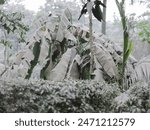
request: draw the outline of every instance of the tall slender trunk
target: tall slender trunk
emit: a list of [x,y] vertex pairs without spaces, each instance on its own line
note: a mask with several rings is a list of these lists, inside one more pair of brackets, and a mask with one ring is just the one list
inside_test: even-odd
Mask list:
[[[103,7],[103,17],[104,21],[102,21],[102,33],[106,35],[106,9],[107,8]],[[107,0],[103,0],[103,4],[106,5],[107,5]]]
[[90,42],[89,40],[90,44],[90,50],[91,54],[90,67],[90,76],[92,74],[93,70],[93,59],[94,59],[92,50],[93,42],[93,36],[92,32],[93,34],[92,21],[92,13],[90,10],[89,17],[89,26],[90,38]]

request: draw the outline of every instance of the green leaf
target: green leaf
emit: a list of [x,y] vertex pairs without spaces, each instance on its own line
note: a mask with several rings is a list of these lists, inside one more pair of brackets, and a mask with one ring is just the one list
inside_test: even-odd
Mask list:
[[41,49],[41,39],[40,42],[35,42],[35,44],[33,48],[34,59],[30,62],[30,66],[31,66],[28,71],[28,75],[26,75],[25,79],[29,79],[31,76],[33,70],[35,66],[36,66],[38,62]]
[[129,45],[129,38],[128,31],[127,33],[125,29],[124,36],[124,52],[126,53],[128,51]]
[[96,19],[101,22],[102,19],[103,21],[103,14],[99,5],[95,5],[95,7],[92,7],[92,12]]
[[142,37],[143,36],[143,32],[139,32],[139,36]]
[[130,41],[129,45],[129,49],[128,47],[126,54],[125,52],[125,60],[124,58],[125,63],[126,63],[129,57],[129,56],[131,53],[133,49],[133,43],[134,42]]
[[0,5],[5,3],[5,0],[0,0]]

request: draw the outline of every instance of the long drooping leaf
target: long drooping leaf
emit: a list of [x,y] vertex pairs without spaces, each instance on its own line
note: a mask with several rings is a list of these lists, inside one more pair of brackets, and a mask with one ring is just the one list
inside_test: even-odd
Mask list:
[[101,1],[97,0],[95,0],[94,3],[94,5],[92,9],[93,14],[97,20],[101,22],[102,19],[104,22],[103,13],[101,9],[100,6],[102,6],[106,8],[106,4],[105,6]]
[[71,61],[72,61],[74,57],[72,57],[72,49],[68,49],[62,56],[61,60],[60,61],[56,66],[55,68],[50,71],[49,75],[47,75],[47,79],[50,80],[56,81],[60,81],[64,79],[65,79],[68,69],[70,62]]
[[76,55],[76,56],[73,60],[69,68],[68,75],[67,73],[67,78],[70,79],[70,78],[73,79],[79,79],[80,77],[80,73],[79,68],[81,60],[81,57],[78,55]]
[[150,56],[148,56],[144,58],[139,61],[135,66],[135,68],[130,77],[130,79],[132,82],[133,83],[136,81],[145,81],[149,82],[150,78],[150,68],[149,70],[150,66]]
[[87,6],[86,8],[87,4],[87,3],[83,5],[85,6],[83,6],[79,17],[78,19],[79,21],[82,15],[87,13]]
[[103,14],[101,9],[99,5],[94,5],[96,6],[92,8],[92,12],[96,19],[101,22],[101,20],[105,20],[103,18]]
[[41,72],[45,66],[46,66],[48,62],[50,57],[49,56],[49,48],[50,46],[48,42],[47,42],[45,37],[43,36],[41,40],[40,55],[39,53],[38,63],[34,68],[31,75],[32,80],[33,78],[36,79],[44,78],[44,73],[43,71],[43,75],[42,77],[42,72]]
[[116,77],[114,78],[118,79],[118,73],[117,68],[110,54],[109,53],[103,46],[99,45],[94,45],[96,46],[93,46],[92,50],[94,55],[99,63],[103,68],[106,74],[107,72],[108,76],[112,77],[110,78]]
[[41,69],[40,78],[45,79],[46,79],[46,75],[48,74],[46,74],[48,69],[48,72],[51,71],[52,67],[53,67],[52,58],[53,51],[52,50],[53,45],[51,44],[50,43],[48,49],[49,47],[48,52],[48,54],[46,58],[46,63],[45,63],[43,68]]
[[28,73],[25,78],[28,79],[31,77],[32,72],[34,68],[38,62],[40,54],[41,46],[41,42],[37,42],[34,44],[33,51],[34,58],[30,63],[30,68],[28,69]]
[[94,57],[94,59],[95,69],[93,74],[94,78],[93,79],[100,82],[104,81],[104,77],[103,76],[104,72],[102,71],[102,67],[100,63],[98,62],[96,57]]
[[[56,38],[57,41],[62,42],[65,37],[64,31],[65,31],[71,26],[71,22],[70,22],[68,17],[67,16],[69,12],[68,11],[70,10],[66,9],[68,10],[65,10],[63,15],[61,17],[61,21],[60,21],[58,30]],[[67,12],[68,12],[68,13],[67,14]]]

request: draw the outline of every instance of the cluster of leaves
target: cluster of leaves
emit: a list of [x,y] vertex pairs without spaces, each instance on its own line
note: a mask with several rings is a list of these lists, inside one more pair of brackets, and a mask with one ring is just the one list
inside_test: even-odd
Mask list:
[[[55,15],[39,18],[35,23],[36,29],[34,34],[33,32],[27,44],[26,48],[22,49],[19,53],[12,58],[12,65],[8,71],[2,76],[8,77],[8,74],[13,74],[13,77],[22,77],[27,79],[31,78],[52,80],[56,81],[60,81],[66,78],[79,79],[88,79],[90,74],[89,71],[90,53],[89,42],[88,44],[89,38],[89,31],[83,28],[71,24],[71,13],[67,8],[59,20]],[[117,68],[114,60],[111,54],[115,55],[115,57],[119,56],[111,45],[113,43],[108,44],[109,39],[105,41],[106,38],[102,35],[94,34],[93,37],[95,43],[92,49],[94,56],[94,76],[100,81],[104,80],[102,76],[104,71],[105,75],[105,79],[109,78],[117,78],[118,76]],[[109,50],[105,49],[109,47]],[[118,61],[117,59],[116,57],[116,61]]]
[[37,81],[28,81],[23,79],[22,81],[21,79],[17,81],[13,80],[9,81],[5,81],[1,80],[0,83],[0,112],[51,112],[49,113],[58,112],[111,112],[111,111],[110,107],[113,99],[120,94],[120,90],[116,84],[107,85],[109,84],[90,81],[80,81],[66,80],[61,82]]
[[[101,22],[101,20],[105,20],[103,18],[103,14],[101,10],[100,6],[102,6],[106,8],[106,4],[105,6],[101,1],[97,0],[95,0],[92,4],[92,12],[94,16],[97,20]],[[89,12],[90,8],[89,5],[90,7],[89,2],[91,2],[91,0],[87,0],[87,1],[84,5],[81,11],[81,13],[78,19],[79,20],[83,14],[87,14],[85,13]]]
[[5,0],[0,0],[0,5],[5,3]]
[[140,28],[139,36],[141,37],[142,41],[149,43],[150,43],[150,24],[148,22],[144,21],[142,23],[141,21],[138,25],[139,30]]
[[0,25],[0,29],[4,31],[6,31],[7,34],[4,35],[7,35],[11,33],[11,32],[14,33],[15,33],[15,32],[17,29],[20,35],[21,40],[25,41],[24,40],[24,36],[25,32],[29,30],[29,28],[21,22],[21,21],[23,17],[24,16],[20,13],[14,12],[16,13],[7,13],[5,12],[4,14],[4,11],[0,11],[0,22],[1,20]]
[[[121,57],[122,53],[120,48],[115,44],[109,40],[106,36],[95,33],[93,35],[93,39],[94,45],[91,50],[92,50],[94,57],[94,63],[93,67],[94,69],[94,73],[90,74],[89,70],[90,62],[91,54],[90,56],[89,37],[89,31],[84,27],[76,26],[71,23],[71,15],[70,10],[66,9],[60,19],[54,15],[44,17],[40,17],[35,23],[35,32],[30,35],[29,41],[25,47],[20,52],[10,58],[12,61],[10,62],[12,66],[1,76],[5,77],[13,77],[15,78],[20,77],[28,79],[30,78],[52,80],[56,81],[60,81],[66,79],[77,79],[75,80],[84,79],[89,79],[90,75],[95,81],[106,81],[111,82],[117,81],[114,79],[119,79],[117,64],[119,65],[121,62]],[[150,80],[148,76],[149,72],[146,66],[148,67],[147,62],[149,60],[142,62],[142,67],[140,63],[136,65],[134,60],[132,60],[129,56],[130,62],[131,60],[132,71],[130,75],[130,83],[134,83],[136,81],[141,80],[145,77],[148,77],[144,79]],[[132,66],[133,62],[135,65],[137,66]]]
[[135,84],[131,87],[127,91],[123,93],[119,96],[114,99],[112,109],[113,112],[127,112],[140,113],[145,112],[143,113],[147,112],[150,113],[150,84],[148,84],[143,82],[139,82]]
[[[6,71],[6,69],[9,65],[9,59],[10,55],[12,55],[14,53],[13,50],[17,45],[17,52],[18,50],[18,43],[24,43],[25,41],[25,35],[28,30],[28,28],[25,24],[24,25],[22,21],[23,15],[20,13],[15,12],[13,13],[8,13],[5,9],[1,9],[3,10],[0,10],[0,33],[3,35],[0,35],[0,44],[3,44],[5,49],[4,50],[4,58],[5,70],[1,70],[4,72]],[[9,47],[11,49],[11,53],[9,49]]]

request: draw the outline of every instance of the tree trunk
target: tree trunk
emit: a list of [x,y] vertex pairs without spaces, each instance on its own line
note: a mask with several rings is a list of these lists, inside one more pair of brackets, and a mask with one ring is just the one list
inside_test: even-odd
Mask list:
[[90,48],[91,52],[90,50],[91,54],[90,65],[90,76],[89,74],[90,77],[88,78],[91,78],[91,74],[93,73],[93,62],[94,58],[92,50],[93,42],[93,31],[92,24],[93,26],[92,19],[92,3],[90,0],[87,6],[88,6],[87,9],[88,7],[89,19],[89,27],[90,39],[89,44],[90,42]]
[[[103,7],[103,17],[104,21],[102,21],[102,33],[106,35],[106,9],[107,8]],[[103,0],[103,4],[106,5],[107,5],[107,0]]]

